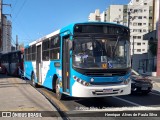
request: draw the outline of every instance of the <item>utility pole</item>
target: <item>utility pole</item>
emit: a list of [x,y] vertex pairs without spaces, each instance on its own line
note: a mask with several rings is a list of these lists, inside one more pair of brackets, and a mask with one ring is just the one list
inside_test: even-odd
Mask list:
[[18,35],[16,35],[16,50],[18,50]]
[[0,0],[0,53],[3,49],[3,30],[2,30],[3,28],[2,23],[3,25],[2,20],[3,22],[2,17],[2,0]]
[[128,29],[130,26],[130,19],[131,15],[130,17],[131,12],[129,10],[128,12]]

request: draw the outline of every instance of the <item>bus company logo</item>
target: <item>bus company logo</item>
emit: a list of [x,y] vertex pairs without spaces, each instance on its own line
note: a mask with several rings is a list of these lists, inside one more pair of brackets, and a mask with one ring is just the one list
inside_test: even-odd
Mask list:
[[2,117],[12,117],[11,114],[11,112],[2,112]]

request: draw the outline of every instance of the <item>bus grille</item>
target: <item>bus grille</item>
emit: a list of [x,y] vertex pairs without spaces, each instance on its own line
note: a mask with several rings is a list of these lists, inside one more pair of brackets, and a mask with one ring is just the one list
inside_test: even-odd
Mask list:
[[92,91],[92,94],[95,95],[107,95],[114,94],[118,94],[119,90],[120,89],[115,89],[117,90],[112,90],[114,91],[110,93],[106,93],[102,91],[104,90],[98,90]]
[[117,82],[90,82],[91,85],[114,85],[121,84],[123,82],[121,81]]
[[84,74],[88,76],[94,77],[107,76],[122,76],[126,75],[126,72],[116,73],[91,73],[88,72]]

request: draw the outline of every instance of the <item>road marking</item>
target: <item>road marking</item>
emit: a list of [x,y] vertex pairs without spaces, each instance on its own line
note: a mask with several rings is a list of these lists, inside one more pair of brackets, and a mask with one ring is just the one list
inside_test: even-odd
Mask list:
[[136,106],[143,106],[141,105],[130,101],[117,97],[113,96],[113,98],[123,101]]

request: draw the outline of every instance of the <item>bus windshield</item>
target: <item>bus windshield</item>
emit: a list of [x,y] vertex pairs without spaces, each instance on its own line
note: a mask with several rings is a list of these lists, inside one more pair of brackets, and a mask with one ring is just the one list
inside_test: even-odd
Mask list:
[[122,69],[130,67],[130,54],[129,49],[130,51],[129,40],[123,38],[117,37],[112,38],[110,37],[77,37],[74,39],[73,50],[73,67],[85,69]]

